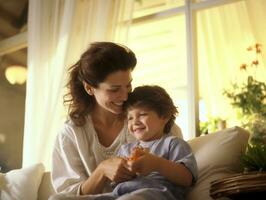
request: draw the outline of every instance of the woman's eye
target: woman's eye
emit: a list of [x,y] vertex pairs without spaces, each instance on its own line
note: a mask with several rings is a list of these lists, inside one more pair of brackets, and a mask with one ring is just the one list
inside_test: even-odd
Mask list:
[[129,121],[133,119],[133,117],[128,117],[127,120]]
[[114,92],[112,93],[117,92],[120,90],[117,88],[115,89],[110,89],[107,91]]
[[132,90],[132,85],[130,84],[126,86],[128,87],[127,88],[128,92],[131,92]]

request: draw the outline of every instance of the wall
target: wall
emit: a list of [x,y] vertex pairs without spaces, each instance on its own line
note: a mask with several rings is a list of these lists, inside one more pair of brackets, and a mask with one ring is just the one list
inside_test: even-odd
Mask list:
[[15,85],[11,85],[2,77],[0,77],[0,165],[2,168],[2,172],[8,171],[12,169],[20,168],[22,165],[22,159],[23,137],[24,122],[25,100],[25,89],[26,85],[25,84],[21,86]]

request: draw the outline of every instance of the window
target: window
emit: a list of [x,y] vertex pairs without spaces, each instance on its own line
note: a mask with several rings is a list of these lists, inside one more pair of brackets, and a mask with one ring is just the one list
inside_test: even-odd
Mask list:
[[[206,119],[210,116],[215,117],[219,116],[231,122],[229,126],[235,125],[232,116],[232,109],[228,101],[222,93],[232,80],[238,78],[237,70],[244,56],[240,52],[259,38],[263,40],[262,28],[257,23],[263,23],[262,20],[265,15],[261,7],[264,3],[260,0],[255,1],[245,0],[199,0],[195,1],[189,0],[156,0],[152,1],[148,0],[136,0],[134,10],[132,22],[129,32],[128,41],[128,46],[136,53],[138,60],[138,64],[133,74],[133,86],[137,86],[145,84],[157,84],[165,88],[171,96],[181,112],[177,118],[177,124],[181,127],[185,140],[200,134],[198,129],[199,125],[199,121],[198,106],[201,119]],[[263,15],[258,19],[251,21],[251,16],[255,13]],[[258,27],[255,34],[253,27]]]

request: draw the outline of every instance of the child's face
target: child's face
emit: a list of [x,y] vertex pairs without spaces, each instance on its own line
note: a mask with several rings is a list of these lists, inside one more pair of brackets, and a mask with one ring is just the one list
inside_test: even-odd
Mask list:
[[168,120],[168,119],[163,118],[158,116],[158,114],[150,109],[142,107],[133,107],[128,109],[127,113],[128,123],[128,128],[131,134],[133,134],[136,139],[144,141],[149,141],[161,138],[164,133],[163,132],[164,127]]

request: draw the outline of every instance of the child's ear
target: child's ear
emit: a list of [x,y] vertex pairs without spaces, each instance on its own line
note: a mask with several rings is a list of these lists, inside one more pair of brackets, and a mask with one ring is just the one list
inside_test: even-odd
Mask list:
[[172,118],[168,116],[165,116],[161,118],[165,121],[165,124]]
[[88,94],[92,96],[94,94],[93,89],[93,87],[89,84],[87,82],[83,81],[83,85],[85,90]]

